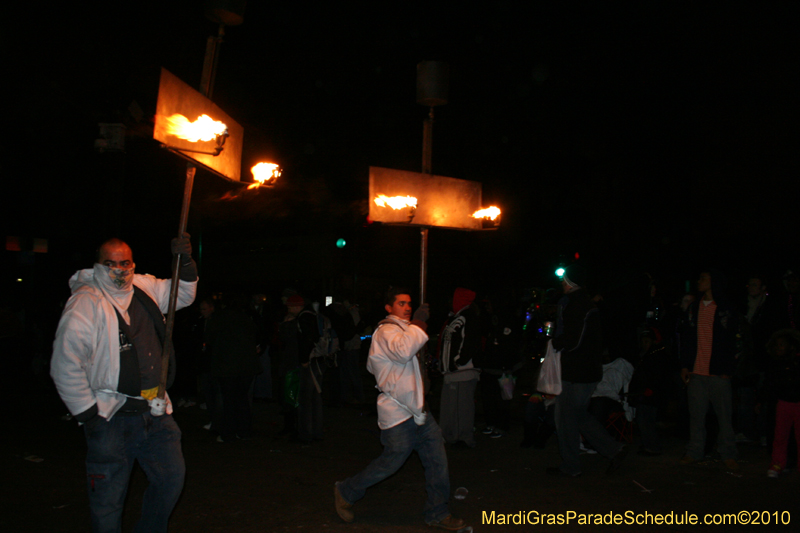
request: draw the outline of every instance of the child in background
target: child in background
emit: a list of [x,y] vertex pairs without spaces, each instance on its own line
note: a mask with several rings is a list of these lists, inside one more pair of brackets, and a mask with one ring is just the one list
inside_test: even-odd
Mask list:
[[771,478],[777,478],[787,465],[787,451],[791,429],[794,424],[795,438],[798,444],[798,458],[800,458],[800,333],[793,330],[782,330],[773,334],[767,346],[768,351],[772,356],[768,378],[769,384],[777,399],[775,430],[772,452],[772,465],[766,474]]

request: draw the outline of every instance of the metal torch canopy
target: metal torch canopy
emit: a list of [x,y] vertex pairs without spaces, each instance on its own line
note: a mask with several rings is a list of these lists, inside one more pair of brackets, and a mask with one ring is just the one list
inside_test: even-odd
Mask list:
[[[479,182],[379,167],[370,167],[369,178],[369,216],[371,220],[384,223],[448,228],[466,230],[483,230],[482,220],[470,216],[481,208],[482,186]],[[381,194],[388,197],[403,196],[410,196],[417,199],[417,206],[415,210],[405,209],[394,209],[377,205],[374,200]]]
[[[221,176],[236,181],[241,180],[241,157],[243,142],[243,128],[209,99],[162,67],[159,89],[154,131],[154,138],[171,150]],[[193,142],[179,138],[167,132],[167,118],[175,114],[182,115],[191,121],[204,114],[226,125],[229,134],[219,155],[202,154],[185,151],[189,150],[213,152],[217,145],[214,140],[208,141]]]

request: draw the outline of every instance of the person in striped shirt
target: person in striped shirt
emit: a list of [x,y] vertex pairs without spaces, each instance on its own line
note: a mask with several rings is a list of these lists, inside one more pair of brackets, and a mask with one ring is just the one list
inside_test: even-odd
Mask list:
[[718,449],[727,469],[734,471],[738,470],[736,442],[732,422],[732,393],[731,380],[736,360],[736,338],[739,328],[740,316],[728,305],[724,296],[725,278],[720,272],[705,271],[700,274],[697,284],[700,298],[690,306],[681,339],[681,376],[687,387],[690,418],[690,438],[682,464],[691,464],[704,458],[706,431],[705,420],[709,405],[713,408],[719,424]]

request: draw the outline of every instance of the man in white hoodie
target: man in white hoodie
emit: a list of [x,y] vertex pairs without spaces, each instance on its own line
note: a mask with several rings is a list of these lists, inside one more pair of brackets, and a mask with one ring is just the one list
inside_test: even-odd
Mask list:
[[[166,413],[157,407],[150,409],[158,393],[162,364],[162,352],[166,338],[163,313],[167,311],[171,281],[134,273],[135,266],[130,247],[120,239],[112,239],[101,245],[93,268],[78,271],[70,280],[72,295],[65,307],[56,333],[51,364],[51,375],[62,399],[75,419],[83,425],[87,442],[87,482],[93,532],[119,531],[125,497],[133,464],[137,460],[148,477],[149,485],[145,492],[141,519],[137,525],[136,531],[166,532],[168,519],[183,487],[185,468],[180,445],[181,433],[171,415],[171,405],[167,404]],[[178,308],[190,305],[196,293],[197,268],[191,257],[191,246],[188,237],[172,241],[172,252],[180,257],[182,267],[178,292]],[[170,357],[169,369],[174,379],[174,357]]]
[[427,499],[424,509],[424,519],[429,526],[455,531],[465,526],[465,522],[450,515],[448,503],[450,492],[448,464],[441,430],[425,405],[425,391],[423,383],[423,365],[419,362],[418,354],[428,341],[426,322],[429,316],[428,306],[424,303],[412,316],[410,291],[393,287],[387,294],[384,307],[390,315],[381,322],[373,335],[366,369],[375,376],[380,394],[377,401],[378,419],[384,452],[360,473],[335,485],[335,508],[340,517],[348,524],[354,520],[352,505],[364,496],[367,488],[391,476],[402,466],[413,451],[417,450],[425,471]]

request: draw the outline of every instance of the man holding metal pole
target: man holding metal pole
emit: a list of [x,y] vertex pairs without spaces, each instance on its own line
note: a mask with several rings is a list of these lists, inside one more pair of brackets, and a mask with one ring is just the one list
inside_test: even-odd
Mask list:
[[[168,365],[171,383],[175,372],[174,356],[163,362],[162,353],[172,354],[162,312],[167,312],[172,281],[135,273],[131,248],[118,238],[101,244],[93,268],[78,271],[70,280],[72,295],[65,307],[57,330],[51,365],[51,375],[62,399],[75,419],[83,425],[87,442],[87,482],[93,532],[119,531],[125,498],[134,461],[138,461],[150,482],[144,496],[142,514],[136,531],[166,532],[169,517],[183,488],[185,469],[180,443],[181,433],[171,415],[172,411],[167,395],[161,403],[158,396],[163,365]],[[189,306],[196,296],[197,268],[191,257],[191,246],[188,235],[172,240],[172,253],[180,258],[181,267],[177,293],[177,308]]]
[[427,499],[424,509],[424,519],[429,526],[455,531],[465,527],[464,521],[452,516],[449,511],[450,484],[448,464],[441,430],[428,409],[425,401],[424,368],[417,355],[428,340],[426,332],[429,314],[428,305],[423,303],[412,316],[411,297],[406,289],[394,288],[387,293],[384,307],[390,315],[381,322],[373,335],[366,369],[375,376],[380,394],[377,401],[378,423],[381,430],[380,440],[384,447],[383,453],[358,474],[335,485],[335,508],[341,519],[349,524],[355,520],[352,504],[364,497],[366,489],[389,477],[401,468],[413,451],[417,451],[425,471]]

